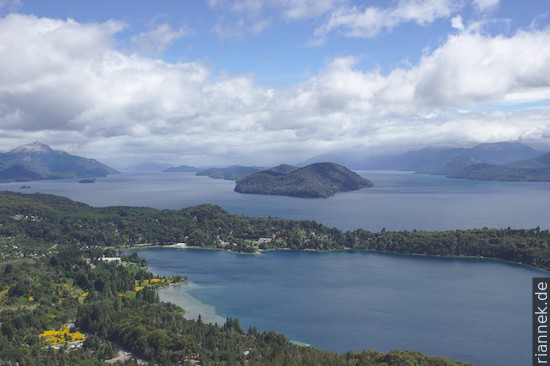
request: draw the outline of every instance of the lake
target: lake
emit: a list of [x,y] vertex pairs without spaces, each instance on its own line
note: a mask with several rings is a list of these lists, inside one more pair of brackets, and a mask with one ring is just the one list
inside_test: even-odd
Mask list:
[[[226,316],[239,317],[244,327],[253,325],[262,330],[275,329],[292,339],[335,351],[360,350],[367,347],[382,351],[394,348],[416,350],[489,366],[524,365],[529,363],[530,332],[531,278],[549,274],[521,266],[488,260],[466,260],[401,256],[349,251],[325,253],[297,252],[272,252],[257,256],[240,255],[218,251],[204,251],[157,248],[139,251],[149,262],[153,271],[162,275],[183,274],[190,278],[191,284],[161,290],[162,299],[185,305],[189,317],[201,313],[205,319],[222,323]],[[519,183],[472,181],[394,171],[358,171],[361,175],[375,182],[375,188],[338,194],[328,199],[308,199],[274,196],[248,195],[233,192],[234,182],[195,176],[191,173],[127,173],[99,179],[93,184],[80,184],[75,180],[38,181],[26,183],[33,188],[20,190],[21,183],[0,183],[0,189],[32,193],[36,192],[60,195],[98,207],[117,205],[144,206],[162,209],[178,209],[204,203],[216,204],[232,213],[251,216],[314,220],[326,225],[346,230],[361,228],[369,230],[446,230],[488,227],[497,228],[550,228],[550,183]]]
[[244,329],[254,325],[260,330],[276,330],[295,340],[320,348],[340,352],[370,348],[381,351],[393,349],[414,350],[489,366],[526,365],[530,363],[531,329],[531,287],[532,277],[549,275],[544,272],[513,264],[490,260],[436,258],[385,254],[363,251],[311,252],[278,251],[255,255],[244,255],[221,251],[165,248],[137,250],[138,254],[147,259],[151,270],[156,274],[168,276],[179,274],[189,276],[191,283],[159,290],[161,299],[181,305],[187,309],[187,316],[193,318],[200,312],[204,320],[222,324],[227,316],[239,318]]
[[178,209],[204,203],[216,204],[232,213],[260,217],[273,217],[314,220],[323,224],[345,230],[361,228],[377,232],[384,228],[391,230],[446,230],[488,227],[495,228],[511,227],[516,228],[550,228],[550,183],[472,181],[405,172],[383,171],[357,171],[363,176],[370,179],[377,185],[373,188],[351,192],[341,193],[327,199],[314,199],[240,194],[233,191],[235,185],[233,181],[216,180],[206,177],[197,177],[192,173],[127,173],[98,179],[95,184],[80,184],[75,180],[30,181],[31,189],[20,190],[21,183],[0,183],[0,189],[30,193],[39,192],[60,195],[95,206],[123,205],[152,207],[162,209]]

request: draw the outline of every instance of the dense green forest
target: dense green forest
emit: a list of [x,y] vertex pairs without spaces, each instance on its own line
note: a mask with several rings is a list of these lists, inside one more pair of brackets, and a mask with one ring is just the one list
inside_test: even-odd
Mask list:
[[[164,245],[178,243],[185,243],[191,246],[221,248],[250,253],[260,250],[281,249],[312,250],[363,249],[421,255],[485,257],[518,262],[550,271],[550,231],[538,229],[491,229],[487,228],[438,232],[412,231],[393,232],[384,230],[375,233],[359,229],[345,232],[310,221],[299,221],[270,218],[253,218],[229,214],[217,206],[205,205],[178,210],[158,210],[149,208],[127,207],[95,208],[57,196],[38,194],[29,195],[5,192],[0,194],[0,248],[6,257],[18,257],[28,255],[30,249],[43,255],[60,245],[98,246],[102,247],[125,246],[140,244]],[[17,249],[12,248],[17,240]]]
[[[370,350],[340,354],[294,345],[283,335],[272,332],[260,332],[254,328],[243,330],[238,319],[229,319],[223,324],[206,324],[200,320],[184,319],[184,310],[172,304],[160,302],[153,287],[186,280],[180,277],[168,279],[154,277],[146,268],[146,262],[135,254],[120,257],[122,262],[107,263],[101,258],[115,256],[117,252],[113,245],[137,243],[170,243],[184,240],[199,245],[215,246],[238,241],[232,248],[246,250],[251,245],[258,245],[258,236],[274,238],[271,245],[283,246],[283,238],[290,245],[306,247],[312,234],[326,244],[330,238],[343,242],[350,233],[342,233],[308,221],[301,222],[273,219],[254,219],[230,215],[217,207],[208,205],[177,211],[161,211],[145,208],[114,207],[108,208],[94,208],[63,198],[50,195],[26,195],[0,192],[0,364],[39,365],[100,365],[117,354],[117,348],[122,347],[137,357],[156,365],[327,365],[386,366],[390,365],[437,366],[467,365],[444,358],[408,351],[377,352]],[[136,364],[136,360],[128,359],[123,364]]]

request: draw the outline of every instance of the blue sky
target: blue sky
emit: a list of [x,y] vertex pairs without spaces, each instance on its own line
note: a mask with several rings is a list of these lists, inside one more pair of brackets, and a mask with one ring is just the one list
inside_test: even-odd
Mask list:
[[0,0],[0,151],[6,151],[21,144],[40,141],[58,149],[95,158],[118,167],[142,161],[197,165],[296,163],[319,154],[342,151],[359,154],[374,154],[433,146],[471,146],[481,142],[520,141],[545,149],[550,141],[550,5],[547,1],[479,0],[448,1],[444,0],[359,1],[345,0],[164,0],[160,1]]

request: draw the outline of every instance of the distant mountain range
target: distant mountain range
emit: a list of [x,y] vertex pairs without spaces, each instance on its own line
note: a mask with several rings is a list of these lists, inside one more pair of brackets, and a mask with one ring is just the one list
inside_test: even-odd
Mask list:
[[163,170],[163,172],[196,172],[200,170],[198,168],[186,165],[180,165],[182,166],[174,167],[170,167],[166,169]]
[[250,174],[238,180],[236,184],[235,191],[241,193],[272,195],[280,195],[296,197],[313,198],[324,198],[329,197],[339,192],[351,191],[374,186],[372,182],[351,171],[343,166],[333,163],[315,163],[302,168],[297,168],[287,165],[283,165],[270,169]]
[[129,166],[124,169],[124,171],[133,172],[154,172],[159,171],[157,172],[163,171],[168,168],[173,167],[169,164],[160,163],[152,162],[141,162],[143,163],[134,164]]
[[405,152],[406,153],[369,156],[361,152],[347,152],[332,154],[326,154],[315,157],[304,162],[301,164],[309,164],[322,161],[333,161],[356,170],[394,170],[413,171],[434,174],[444,174],[450,170],[471,164],[484,163],[498,165],[534,158],[542,153],[518,142],[501,142],[480,144],[472,148],[427,148]]
[[548,156],[530,147],[518,142],[502,142],[481,144],[471,148],[427,148],[399,154],[367,157],[361,154],[353,153],[326,155],[318,156],[303,163],[331,157],[335,162],[344,163],[356,170],[393,170],[414,171],[420,173],[439,175],[445,175],[449,177],[479,180],[532,181],[550,181],[548,171],[550,167]]
[[89,159],[69,154],[63,151],[53,150],[47,145],[36,142],[31,144],[21,146],[5,153],[0,153],[0,181],[4,182],[15,181],[25,181],[51,179],[76,178],[91,178],[102,177],[111,174],[118,174],[119,172],[93,159]]
[[447,177],[477,180],[519,181],[527,181],[550,182],[550,153],[546,153],[535,158],[524,160],[502,165],[497,165],[484,163],[476,164],[472,164],[447,173]]

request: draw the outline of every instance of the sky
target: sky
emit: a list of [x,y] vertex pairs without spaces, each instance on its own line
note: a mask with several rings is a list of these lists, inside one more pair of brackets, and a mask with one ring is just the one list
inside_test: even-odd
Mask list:
[[487,142],[519,141],[546,151],[550,149],[550,2],[543,0],[425,0],[367,1],[335,0],[0,0],[0,151],[4,152],[21,145],[38,141],[76,155],[91,157],[116,168],[147,161],[180,165],[261,165],[294,164],[320,154],[346,151],[352,154],[375,155],[428,147],[461,146],[468,147]]

